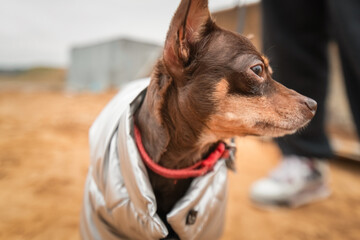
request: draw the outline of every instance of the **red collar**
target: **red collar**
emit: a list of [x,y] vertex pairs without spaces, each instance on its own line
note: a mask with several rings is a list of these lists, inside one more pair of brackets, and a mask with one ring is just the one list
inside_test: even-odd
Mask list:
[[152,160],[147,153],[143,145],[140,132],[136,125],[134,123],[134,127],[135,139],[136,143],[141,156],[146,166],[156,173],[166,178],[173,179],[181,179],[192,178],[204,175],[212,170],[217,161],[222,157],[226,158],[228,154],[228,150],[227,150],[224,142],[220,142],[217,147],[207,158],[200,161],[189,167],[181,169],[171,169],[165,168],[159,165]]

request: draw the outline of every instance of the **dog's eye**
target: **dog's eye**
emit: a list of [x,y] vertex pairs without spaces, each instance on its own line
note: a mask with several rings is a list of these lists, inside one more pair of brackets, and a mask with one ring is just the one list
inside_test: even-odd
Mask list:
[[257,64],[259,65],[256,65],[252,67],[251,68],[251,69],[254,73],[260,77],[262,76],[263,68],[261,64]]

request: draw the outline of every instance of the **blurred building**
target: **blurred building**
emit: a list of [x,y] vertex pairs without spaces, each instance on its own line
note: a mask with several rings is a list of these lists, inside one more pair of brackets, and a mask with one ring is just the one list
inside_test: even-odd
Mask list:
[[96,44],[85,46],[74,47],[71,51],[71,56],[69,69],[67,79],[67,89],[75,91],[87,90],[94,91],[100,91],[112,88],[118,88],[127,82],[136,79],[144,77],[149,75],[156,61],[159,57],[161,53],[162,47],[151,43],[137,41],[130,39],[122,38],[124,39],[117,39]]

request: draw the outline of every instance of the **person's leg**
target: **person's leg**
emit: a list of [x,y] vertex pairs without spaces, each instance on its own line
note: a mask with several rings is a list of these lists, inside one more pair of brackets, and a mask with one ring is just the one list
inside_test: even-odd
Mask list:
[[284,156],[279,164],[268,176],[255,182],[251,188],[250,195],[254,202],[263,205],[274,205],[299,206],[329,196],[330,192],[327,186],[327,170],[326,162],[314,158],[328,158],[333,155],[325,131],[325,100],[328,83],[327,79],[328,71],[327,50],[328,36],[326,26],[326,11],[324,1],[287,0],[262,0],[264,53],[270,58],[270,63],[274,71],[274,78],[286,86],[318,101],[318,111],[308,127],[296,134],[277,139]]
[[326,23],[326,10],[324,1],[314,1],[294,0],[290,1],[282,0],[262,0],[263,22],[263,46],[265,54],[270,58],[270,62],[274,72],[274,78],[286,86],[317,101],[318,105],[318,109],[314,118],[306,128],[293,135],[283,137],[277,140],[284,155],[295,155],[322,158],[328,158],[332,156],[332,152],[325,131],[325,126],[324,122],[325,114],[325,99],[328,85],[327,76],[328,71],[327,50],[328,37]]
[[360,69],[359,65],[360,61],[360,1],[356,0],[344,0],[340,1],[336,0],[328,0],[328,8],[331,26],[333,26],[333,30],[334,36],[339,46],[340,54],[347,93],[358,135],[360,138]]

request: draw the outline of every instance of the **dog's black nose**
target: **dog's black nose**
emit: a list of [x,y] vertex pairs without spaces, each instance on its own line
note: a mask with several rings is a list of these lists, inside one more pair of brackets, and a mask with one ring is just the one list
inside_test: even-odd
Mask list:
[[317,102],[310,98],[307,98],[305,101],[306,106],[313,112],[314,115],[317,109]]

